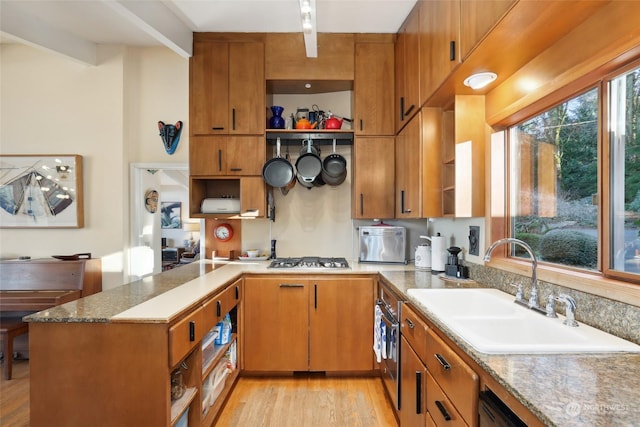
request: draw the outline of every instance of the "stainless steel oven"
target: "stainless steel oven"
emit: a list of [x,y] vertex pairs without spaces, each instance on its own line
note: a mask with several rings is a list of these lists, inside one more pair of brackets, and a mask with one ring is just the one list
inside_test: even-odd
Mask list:
[[400,409],[400,322],[401,300],[382,283],[379,282],[376,304],[380,310],[379,312],[380,322],[376,327],[380,329],[376,331],[380,340],[380,367],[385,387],[396,409]]

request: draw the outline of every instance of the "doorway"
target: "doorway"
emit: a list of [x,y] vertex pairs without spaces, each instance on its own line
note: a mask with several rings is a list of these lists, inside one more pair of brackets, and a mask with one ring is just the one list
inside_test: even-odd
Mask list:
[[[130,238],[127,272],[129,282],[163,271],[163,247],[184,248],[185,243],[199,240],[201,222],[189,220],[189,189],[188,164],[150,163],[135,163],[131,165]],[[171,211],[163,211],[163,207],[171,207]],[[162,221],[166,217],[170,217],[172,222]]]

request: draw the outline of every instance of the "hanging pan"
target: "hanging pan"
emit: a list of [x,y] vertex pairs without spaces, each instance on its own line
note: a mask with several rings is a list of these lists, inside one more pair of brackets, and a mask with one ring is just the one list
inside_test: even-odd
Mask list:
[[280,152],[280,139],[278,136],[276,147],[276,156],[265,163],[262,173],[264,181],[269,185],[276,188],[283,188],[288,186],[292,180],[295,180],[295,173],[292,164],[286,159],[281,157]]
[[323,160],[321,177],[324,182],[332,186],[336,186],[342,184],[346,178],[347,172],[347,163],[344,157],[336,152],[336,140],[334,137],[333,142],[333,152]]

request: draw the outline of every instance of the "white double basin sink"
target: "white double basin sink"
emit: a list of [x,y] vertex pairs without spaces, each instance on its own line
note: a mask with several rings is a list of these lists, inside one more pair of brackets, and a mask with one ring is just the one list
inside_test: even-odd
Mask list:
[[564,317],[559,315],[555,318],[547,317],[514,302],[514,297],[496,289],[473,289],[409,289],[408,294],[419,302],[426,309],[477,351],[490,354],[525,354],[572,353],[640,352],[640,346],[582,323],[577,328],[563,324]]

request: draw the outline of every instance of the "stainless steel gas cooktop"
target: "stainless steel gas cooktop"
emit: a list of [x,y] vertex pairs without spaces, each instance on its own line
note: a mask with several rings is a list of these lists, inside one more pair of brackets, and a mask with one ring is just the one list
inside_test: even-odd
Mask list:
[[306,256],[308,257],[292,258],[277,258],[270,263],[269,268],[287,269],[296,268],[294,269],[310,268],[331,269],[329,268],[338,269],[345,269],[350,268],[345,258],[318,257]]

